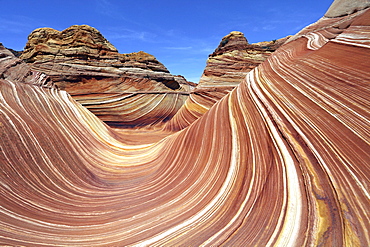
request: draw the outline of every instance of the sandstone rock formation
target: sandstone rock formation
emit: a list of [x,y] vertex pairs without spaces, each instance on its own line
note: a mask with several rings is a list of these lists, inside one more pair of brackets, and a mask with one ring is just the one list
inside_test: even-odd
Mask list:
[[6,49],[0,42],[0,59],[1,63],[0,72],[0,79],[5,79],[13,82],[14,83],[22,83],[31,84],[43,87],[51,88],[55,88],[54,84],[49,77],[42,73],[31,70],[30,66],[22,62],[22,60],[16,57],[13,51]]
[[329,17],[330,18],[335,17],[339,17],[351,14],[364,9],[370,7],[370,1],[368,0],[358,0],[354,1],[346,0],[334,0],[334,2],[333,3],[325,14],[325,17]]
[[14,56],[19,57],[21,56],[22,52],[23,51],[12,50],[14,49],[8,48],[5,47],[6,49],[12,53],[13,53]]
[[219,45],[213,53],[209,57],[207,61],[207,65],[198,84],[186,101],[184,105],[174,117],[171,121],[167,122],[165,128],[169,130],[179,130],[186,127],[205,113],[217,102],[223,97],[234,89],[252,69],[256,67],[264,61],[290,37],[287,37],[272,41],[249,44],[243,33],[234,31],[223,37]]
[[113,45],[108,42],[96,29],[86,25],[79,26],[75,25],[63,31],[59,31],[49,28],[41,28],[34,31],[29,35],[27,44],[20,58],[30,64],[33,70],[47,74],[59,89],[66,90],[76,100],[83,105],[108,124],[123,127],[142,125],[154,125],[170,119],[183,104],[188,95],[192,84],[187,82],[183,77],[170,74],[166,67],[153,56],[142,51],[128,54],[120,54]]
[[7,246],[265,246],[370,246],[370,210],[370,134],[368,130],[370,125],[370,64],[368,60],[370,53],[370,8],[339,17],[324,18],[305,29],[277,50],[263,63],[249,72],[239,85],[215,104],[201,117],[180,132],[172,133],[150,130],[125,134],[109,127],[65,92],[52,86],[45,75],[32,69],[1,47],[0,54],[0,244]]
[[234,87],[239,84],[241,80],[245,77],[248,72],[263,62],[278,48],[288,39],[288,37],[268,42],[262,42],[253,44],[249,44],[243,33],[234,31],[224,37],[215,51],[209,56],[206,67],[201,78],[197,88],[220,87],[226,87],[224,86]]

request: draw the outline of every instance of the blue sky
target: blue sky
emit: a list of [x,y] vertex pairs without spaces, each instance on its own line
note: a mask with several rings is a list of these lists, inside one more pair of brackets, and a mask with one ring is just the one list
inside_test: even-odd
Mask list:
[[22,50],[26,43],[28,34],[38,27],[50,27],[61,31],[72,25],[86,24],[96,28],[122,53],[136,52],[142,50],[153,55],[169,69],[171,73],[184,75],[189,81],[198,82],[205,66],[208,55],[213,52],[223,37],[232,31],[242,31],[250,43],[273,40],[297,33],[302,28],[316,21],[322,17],[331,4],[333,0],[252,0],[188,0],[184,1],[174,0],[121,0],[82,0],[78,1],[66,0],[61,1],[43,0],[36,1],[26,0],[0,0],[0,5],[3,9],[0,13],[0,41],[7,47],[17,50]]

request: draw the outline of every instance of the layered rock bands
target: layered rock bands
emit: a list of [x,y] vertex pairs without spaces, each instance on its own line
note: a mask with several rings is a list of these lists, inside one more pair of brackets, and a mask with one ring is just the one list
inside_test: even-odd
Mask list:
[[32,66],[32,70],[47,74],[58,88],[66,91],[76,100],[108,124],[119,127],[129,127],[160,124],[171,118],[184,103],[193,85],[182,77],[170,74],[166,67],[153,56],[142,51],[128,54],[120,54],[113,45],[102,36],[96,29],[86,25],[73,26],[61,32],[50,28],[43,28],[37,29],[30,34],[25,49],[20,58]]
[[[111,128],[70,96],[66,91],[58,89],[36,65],[29,66],[1,47],[0,54],[0,244],[16,246],[370,246],[370,181],[370,138],[369,134],[370,114],[370,62],[370,9],[356,8],[337,16],[324,17],[292,37],[262,63],[250,71],[235,88],[219,100],[196,120],[180,131],[148,130],[126,132]],[[192,112],[201,105],[189,102],[188,107]]]
[[165,129],[174,131],[183,129],[188,126],[200,117],[212,107],[217,102],[236,87],[251,70],[256,67],[264,61],[290,37],[288,37],[268,42],[262,42],[253,44],[249,44],[243,33],[234,31],[222,38],[219,45],[214,52],[208,57],[207,64],[199,83],[189,96],[184,105],[173,118],[173,119],[165,124]]

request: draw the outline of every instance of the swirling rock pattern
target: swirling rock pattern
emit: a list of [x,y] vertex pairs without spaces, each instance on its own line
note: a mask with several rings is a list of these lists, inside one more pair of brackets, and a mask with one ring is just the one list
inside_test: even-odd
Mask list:
[[213,53],[208,58],[206,67],[200,79],[199,83],[191,93],[183,106],[171,120],[166,123],[164,128],[168,130],[175,131],[180,130],[188,126],[200,117],[212,107],[217,102],[223,97],[234,89],[252,69],[256,67],[264,61],[290,37],[288,37],[268,42],[262,42],[253,44],[249,44],[243,33],[234,31],[223,37],[219,45]]
[[117,132],[106,125],[85,108],[76,102],[64,91],[31,83],[9,80],[7,71],[16,69],[23,64],[9,65],[6,61],[12,58],[1,49],[0,138],[1,157],[0,192],[0,243],[6,245],[111,246],[219,246],[370,246],[370,201],[369,190],[370,165],[369,131],[370,65],[368,61],[370,50],[370,10],[365,9],[344,17],[323,18],[293,38],[269,57],[264,63],[252,70],[238,86],[215,104],[196,121],[181,131],[173,133],[150,130],[146,132]]
[[76,100],[108,124],[119,127],[131,127],[147,125],[159,125],[171,118],[184,103],[193,85],[180,76],[171,75],[166,67],[153,56],[142,51],[128,54],[120,54],[112,44],[107,41],[99,31],[87,25],[74,25],[62,31],[58,31],[50,28],[38,28],[30,34],[25,48],[20,58],[30,64],[33,71],[41,72],[49,76],[57,87],[68,92]]

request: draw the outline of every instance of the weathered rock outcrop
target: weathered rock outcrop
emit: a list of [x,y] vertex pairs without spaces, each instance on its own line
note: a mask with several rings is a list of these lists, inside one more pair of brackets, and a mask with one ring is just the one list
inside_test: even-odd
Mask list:
[[[370,131],[370,64],[368,60],[370,53],[370,9],[365,9],[346,16],[323,18],[300,33],[273,53],[267,60],[254,69],[228,94],[216,103],[200,118],[181,131],[170,133],[157,130],[117,130],[109,127],[64,91],[37,82],[42,74],[36,73],[5,49],[0,48],[0,245],[9,246],[370,246]],[[16,71],[29,71],[17,75]]]
[[51,81],[49,77],[42,73],[31,70],[30,66],[24,63],[21,59],[17,58],[13,51],[6,49],[0,42],[0,60],[1,64],[0,71],[0,79],[6,79],[14,83],[23,83],[37,85],[42,87],[53,88],[55,87],[53,82]]
[[236,87],[251,70],[263,62],[290,37],[272,41],[249,44],[243,33],[234,31],[223,37],[219,45],[213,53],[209,55],[205,69],[199,83],[183,106],[171,121],[167,122],[165,128],[169,130],[178,130],[186,127],[197,119],[210,109],[214,104]]
[[13,49],[5,47],[8,51],[9,51],[16,57],[20,57],[22,53],[22,51],[13,50]]
[[79,26],[75,25],[63,31],[59,31],[49,28],[41,28],[34,31],[29,35],[27,44],[20,58],[30,64],[33,70],[47,74],[58,88],[65,90],[75,99],[108,124],[123,127],[142,125],[152,125],[159,124],[171,118],[183,104],[191,88],[191,84],[186,81],[183,77],[170,74],[166,67],[153,56],[142,51],[128,54],[120,54],[113,45],[102,36],[96,29],[86,25]]
[[220,87],[230,86],[234,87],[239,84],[241,80],[245,77],[248,72],[263,62],[279,47],[288,39],[288,37],[268,42],[262,42],[253,44],[249,44],[243,33],[234,31],[224,37],[215,51],[215,52],[210,55],[207,61],[207,65],[204,71],[197,88]]
[[368,0],[358,0],[354,1],[348,0],[334,0],[334,2],[333,3],[325,14],[325,17],[333,18],[334,17],[340,17],[348,15],[357,12],[366,8],[370,7],[370,1]]

